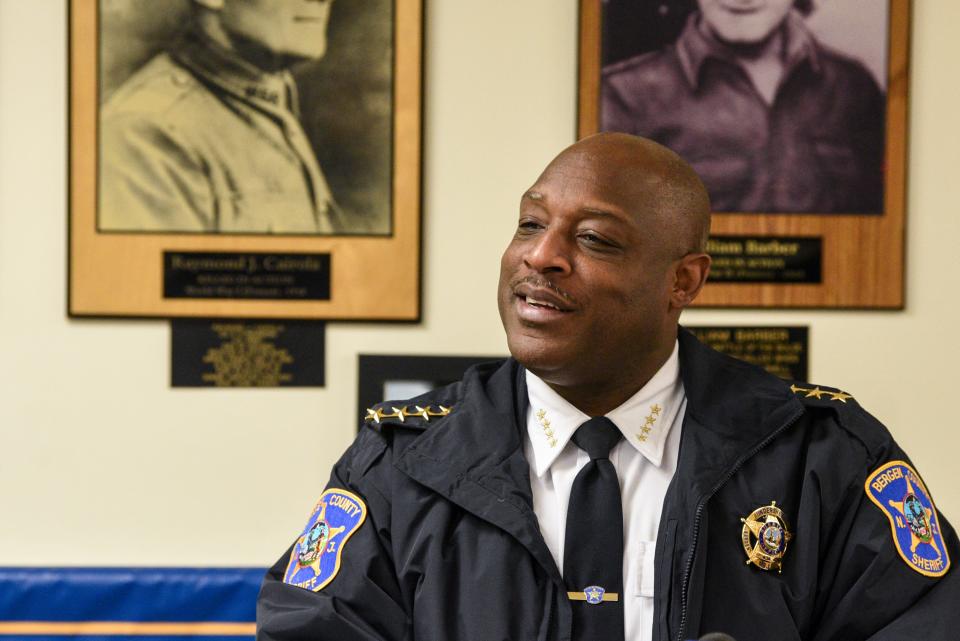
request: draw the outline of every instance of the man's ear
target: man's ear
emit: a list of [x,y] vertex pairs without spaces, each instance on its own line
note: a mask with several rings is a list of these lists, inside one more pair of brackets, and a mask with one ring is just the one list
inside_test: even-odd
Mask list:
[[682,310],[691,304],[705,284],[710,269],[711,259],[707,253],[691,253],[684,256],[676,263],[673,288],[670,299],[671,308]]

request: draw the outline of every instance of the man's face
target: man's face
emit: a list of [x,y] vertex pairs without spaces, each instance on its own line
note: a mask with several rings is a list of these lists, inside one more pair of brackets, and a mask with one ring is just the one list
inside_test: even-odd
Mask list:
[[221,11],[221,20],[224,28],[230,33],[236,34],[256,43],[265,49],[277,55],[309,59],[322,57],[326,51],[327,41],[326,36],[328,19],[333,0],[226,0]]
[[671,267],[677,252],[659,220],[656,179],[633,172],[624,172],[590,151],[569,151],[553,162],[521,200],[518,227],[500,262],[499,309],[512,355],[529,370],[553,384],[572,385],[612,380],[635,363],[673,341],[676,334],[676,316],[671,316],[669,300],[674,281]]
[[698,0],[703,19],[715,35],[724,42],[735,44],[756,44],[765,40],[783,23],[795,0]]

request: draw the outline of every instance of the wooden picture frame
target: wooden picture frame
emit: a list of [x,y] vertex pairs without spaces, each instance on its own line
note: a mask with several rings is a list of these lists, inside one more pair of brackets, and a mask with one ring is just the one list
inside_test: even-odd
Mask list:
[[[858,205],[796,211],[764,209],[744,199],[723,211],[715,207],[709,251],[715,257],[711,278],[696,302],[701,307],[851,308],[901,309],[904,305],[904,245],[906,190],[909,0],[872,1],[886,17],[886,41],[875,44],[886,58],[875,66],[880,77],[882,119],[876,137],[882,144],[875,163],[878,191],[860,190],[877,195],[873,210]],[[685,146],[662,132],[667,130],[647,115],[624,121],[619,114],[640,114],[633,105],[645,100],[641,95],[666,95],[668,55],[673,52],[673,69],[683,68],[690,88],[690,104],[704,96],[703,66],[697,67],[699,52],[691,58],[688,47],[678,54],[680,37],[696,31],[698,14],[668,15],[671,10],[690,12],[698,5],[692,0],[649,1],[643,0],[580,0],[578,138],[604,130],[624,130],[656,139],[673,148]],[[716,205],[717,198],[706,173],[691,155],[714,153],[719,145],[695,139],[693,153],[677,148],[702,175]],[[846,39],[850,40],[864,3],[831,3],[831,9],[847,10]],[[647,53],[625,52],[613,44],[622,40],[615,35],[624,32],[637,42],[646,37],[653,43]],[[683,100],[674,99],[667,109],[646,107],[643,114],[669,112],[674,118],[686,108]],[[838,66],[862,68],[865,76],[867,66],[853,56],[840,55]],[[709,129],[709,120],[725,117],[714,108],[690,132]],[[839,149],[841,170],[864,157]],[[790,13],[807,23],[797,8],[814,9],[810,1],[797,0]],[[820,51],[817,70],[829,67],[831,54]],[[672,34],[659,34],[657,25],[672,21]],[[830,186],[830,173],[813,165],[813,171],[822,171],[825,192]],[[625,91],[636,91],[637,103],[621,99]],[[882,18],[873,20],[873,32],[884,33]],[[848,79],[835,93],[854,88]],[[651,91],[650,78],[665,79]],[[646,7],[642,16],[632,7]],[[824,153],[833,153],[827,140]],[[827,6],[823,2],[810,17]],[[784,182],[783,175],[770,180]],[[793,150],[781,147],[784,155]],[[857,132],[847,129],[850,138]]]
[[[275,71],[284,81],[270,85],[223,85],[181,64],[182,40],[151,41],[143,26],[150,16],[172,28],[205,12],[190,0],[69,0],[69,315],[102,317],[289,318],[343,320],[416,321],[420,318],[423,0],[379,0],[369,3],[333,3],[321,60]],[[294,171],[278,165],[267,192],[240,193],[251,183],[267,183],[257,159],[272,154],[291,163]],[[108,53],[148,47],[157,45],[124,71],[126,85],[111,76],[119,65]],[[260,119],[267,124],[247,137],[266,137],[263,130],[276,126],[270,147],[242,147],[244,123]],[[204,143],[218,159],[205,158],[184,131],[204,129],[197,121],[210,117]],[[182,102],[200,101],[196,119],[182,111],[173,116],[168,88]],[[135,112],[138,129],[123,129],[105,117]],[[227,102],[242,117],[214,122],[210,114]],[[151,168],[126,182],[108,182],[144,164]],[[305,227],[292,224],[294,210],[306,201]],[[166,117],[161,126],[144,122],[143,113]],[[230,182],[222,200],[214,174]],[[199,170],[188,175],[177,174],[183,164]],[[286,181],[296,185],[297,194],[284,192]],[[357,29],[381,29],[376,38]],[[130,200],[147,191],[150,201]],[[169,13],[176,4],[181,12],[178,18]],[[155,223],[160,216],[178,223]],[[257,110],[267,102],[267,118]],[[195,22],[189,34],[202,32]],[[196,56],[202,66],[209,55]],[[287,60],[273,54],[268,61]]]

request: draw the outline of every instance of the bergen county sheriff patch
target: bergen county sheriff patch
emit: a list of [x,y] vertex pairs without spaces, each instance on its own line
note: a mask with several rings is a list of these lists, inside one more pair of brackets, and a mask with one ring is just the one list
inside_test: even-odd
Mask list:
[[311,514],[307,524],[293,548],[283,581],[288,584],[316,592],[322,589],[334,579],[340,568],[342,551],[350,537],[364,522],[367,510],[363,501],[351,492],[335,488],[325,490]]
[[893,461],[885,464],[869,474],[865,484],[865,490],[870,499],[885,513],[890,522],[894,542],[901,558],[913,569],[921,574],[931,577],[942,577],[950,567],[950,559],[940,531],[937,512],[930,495],[919,476],[911,466],[903,461]]

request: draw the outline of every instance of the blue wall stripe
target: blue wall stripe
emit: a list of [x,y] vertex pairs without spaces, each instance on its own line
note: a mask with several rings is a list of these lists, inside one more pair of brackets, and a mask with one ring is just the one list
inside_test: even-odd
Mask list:
[[[0,567],[0,621],[81,622],[85,621],[158,622],[214,622],[237,623],[254,622],[256,598],[265,570],[261,568],[92,568]],[[108,636],[113,641],[121,636]],[[141,641],[150,637],[136,636]],[[30,636],[35,641],[43,637]]]

